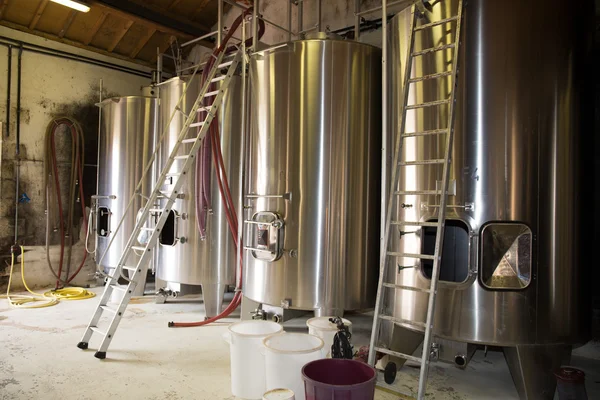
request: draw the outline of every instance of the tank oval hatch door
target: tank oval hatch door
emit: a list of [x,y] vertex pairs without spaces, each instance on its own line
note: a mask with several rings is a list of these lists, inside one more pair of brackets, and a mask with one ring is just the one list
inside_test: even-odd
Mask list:
[[268,262],[274,262],[281,258],[283,254],[284,221],[277,213],[266,211],[261,211],[254,214],[251,220],[244,222],[248,225],[249,231],[249,242],[250,246],[244,248],[249,251],[256,260]]

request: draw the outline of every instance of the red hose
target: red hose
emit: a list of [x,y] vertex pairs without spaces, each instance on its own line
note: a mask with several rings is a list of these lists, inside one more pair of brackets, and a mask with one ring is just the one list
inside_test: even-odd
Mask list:
[[[224,211],[234,243],[236,254],[240,248],[237,235],[238,229],[238,223],[237,214],[235,211],[235,204],[232,197],[224,164],[218,128],[218,119],[214,117],[209,130],[209,135],[211,135],[211,147],[217,180],[222,200],[224,204]],[[240,306],[242,295],[241,291],[243,266],[242,265],[242,254],[240,250],[240,266],[236,288],[236,292],[233,299],[226,309],[216,316],[207,319],[203,321],[193,322],[169,322],[168,327],[194,327],[203,326],[219,320],[228,316]],[[244,17],[253,11],[251,7],[235,20],[221,44],[213,53],[214,56],[218,55],[225,49],[228,42],[241,23]],[[206,81],[208,73],[212,68],[216,57],[211,57],[206,66],[203,72],[203,83]],[[264,33],[264,23],[260,24],[261,29],[260,36]]]
[[[50,139],[51,145],[51,162],[53,171],[55,188],[56,192],[61,236],[61,247],[59,263],[59,267],[57,275],[60,278],[62,271],[64,259],[65,237],[64,217],[63,212],[57,163],[55,141],[55,135],[59,126],[66,125],[69,127],[76,148],[79,143],[77,133],[74,125],[68,119],[60,119],[55,121],[55,125],[52,130]],[[82,165],[79,153],[77,153],[73,168],[77,168],[79,180],[79,192],[83,218],[83,222],[86,232],[88,228],[87,220],[85,217],[85,209],[83,187],[83,180]],[[75,273],[66,279],[64,282],[69,283],[77,276],[83,267],[87,257],[87,251],[84,251],[84,256],[82,261]],[[61,283],[61,279],[57,279],[56,284],[56,289],[58,289]]]

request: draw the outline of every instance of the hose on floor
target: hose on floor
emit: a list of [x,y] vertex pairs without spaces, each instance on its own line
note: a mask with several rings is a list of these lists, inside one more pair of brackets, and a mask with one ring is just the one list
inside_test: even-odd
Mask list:
[[82,288],[67,288],[54,291],[49,291],[43,294],[32,291],[27,284],[25,277],[25,266],[24,247],[20,245],[21,253],[21,279],[25,288],[31,295],[11,295],[10,292],[12,284],[12,279],[15,263],[15,254],[11,253],[11,263],[9,275],[9,280],[6,295],[0,297],[7,298],[11,306],[19,308],[43,308],[56,305],[61,300],[80,300],[94,297],[95,293]]

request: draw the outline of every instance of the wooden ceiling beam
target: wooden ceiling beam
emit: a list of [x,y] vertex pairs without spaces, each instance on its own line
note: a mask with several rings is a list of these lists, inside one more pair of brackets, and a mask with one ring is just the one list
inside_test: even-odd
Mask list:
[[87,37],[83,40],[83,44],[85,45],[89,45],[103,24],[109,14],[108,12],[102,12],[101,16],[100,17],[96,22],[92,28],[88,33]]
[[141,38],[140,39],[135,47],[131,52],[129,55],[132,59],[135,59],[139,53],[157,31],[153,28],[148,28],[148,30],[146,34]]
[[27,26],[22,25],[10,22],[6,20],[1,20],[0,24],[19,31],[24,32],[38,36],[82,49],[100,54],[104,56],[115,58],[125,61],[134,63],[152,68],[152,64],[145,61],[131,59],[126,56],[123,56],[117,53],[111,53],[104,50],[92,46],[88,46],[76,41],[65,38],[61,38],[56,35],[37,30],[35,31],[29,30]]
[[61,38],[63,38],[68,30],[72,24],[75,18],[78,11],[74,10],[71,10],[63,27],[59,33],[58,36]]
[[[180,37],[187,40],[195,38],[195,36],[181,31],[181,30],[169,27],[164,25],[125,11],[102,2],[98,0],[90,0],[89,4],[108,12],[120,18],[127,20],[131,20],[136,23],[139,23],[145,26],[153,28],[160,32]],[[207,30],[200,26],[205,33]]]
[[167,6],[167,11],[169,11],[176,7],[182,0],[172,0],[168,7]]
[[38,7],[29,25],[29,29],[33,30],[34,29],[35,29],[37,25],[49,2],[49,0],[42,0],[38,6]]
[[127,33],[133,24],[133,21],[127,21],[121,31],[115,34],[115,36],[113,40],[107,49],[107,51],[111,52],[115,51],[114,50],[124,37]]
[[198,6],[192,15],[192,19],[193,19],[197,18],[200,14],[206,7],[210,1],[211,0],[201,0],[198,5]]
[[3,18],[5,10],[8,4],[8,0],[0,0],[0,20]]

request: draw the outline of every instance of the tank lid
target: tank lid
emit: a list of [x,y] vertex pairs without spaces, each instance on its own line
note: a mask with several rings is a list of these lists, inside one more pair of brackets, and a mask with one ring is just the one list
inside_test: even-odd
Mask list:
[[310,40],[311,39],[321,39],[340,40],[346,40],[341,36],[332,32],[312,32],[306,34],[305,38]]

